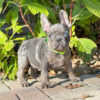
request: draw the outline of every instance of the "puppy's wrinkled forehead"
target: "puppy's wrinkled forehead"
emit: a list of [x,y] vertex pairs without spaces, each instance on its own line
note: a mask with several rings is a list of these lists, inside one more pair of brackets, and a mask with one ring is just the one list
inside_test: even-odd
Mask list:
[[58,34],[64,33],[66,29],[65,28],[62,24],[55,24],[51,26],[49,32],[49,33]]

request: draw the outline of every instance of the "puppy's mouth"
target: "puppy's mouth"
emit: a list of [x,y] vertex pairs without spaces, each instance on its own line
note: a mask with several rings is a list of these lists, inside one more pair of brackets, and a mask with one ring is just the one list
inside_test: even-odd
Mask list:
[[61,44],[56,43],[52,45],[49,44],[49,41],[48,44],[51,49],[61,52],[64,52],[66,49],[67,48],[63,45],[59,45]]
[[57,45],[55,48],[55,50],[60,51],[65,51],[65,47],[61,46],[62,45]]

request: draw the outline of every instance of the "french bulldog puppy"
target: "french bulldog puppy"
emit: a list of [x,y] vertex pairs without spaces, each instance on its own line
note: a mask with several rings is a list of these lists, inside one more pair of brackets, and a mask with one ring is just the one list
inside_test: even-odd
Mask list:
[[52,25],[51,24],[48,20],[46,16],[43,14],[42,13],[40,18],[41,20],[42,29],[46,32],[47,36],[47,42],[45,41],[46,39],[44,38],[35,38],[28,40],[24,41],[20,47],[18,51],[18,71],[17,75],[18,81],[22,86],[27,86],[29,85],[27,81],[24,78],[24,69],[28,67],[28,64],[30,64],[34,71],[34,68],[40,70],[41,72],[42,82],[41,87],[42,85],[42,88],[50,86],[48,73],[48,69],[51,68],[58,68],[64,66],[65,66],[65,68],[68,73],[69,77],[71,80],[72,81],[79,81],[80,79],[76,77],[75,76],[73,72],[71,59],[71,55],[69,47],[69,43],[70,39],[69,32],[71,25],[68,19],[67,13],[63,10],[60,10],[59,14],[60,18],[60,23],[59,23]]

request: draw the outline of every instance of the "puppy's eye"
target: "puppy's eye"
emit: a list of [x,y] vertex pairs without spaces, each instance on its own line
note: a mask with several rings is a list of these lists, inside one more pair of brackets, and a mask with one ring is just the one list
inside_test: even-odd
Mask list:
[[64,35],[64,37],[67,37],[69,33],[67,32],[65,32]]

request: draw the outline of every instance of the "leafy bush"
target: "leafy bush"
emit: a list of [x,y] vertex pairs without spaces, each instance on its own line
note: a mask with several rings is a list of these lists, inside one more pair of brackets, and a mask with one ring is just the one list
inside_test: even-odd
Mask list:
[[1,30],[0,32],[0,69],[2,69],[3,70],[5,74],[4,79],[5,79],[7,75],[9,79],[15,79],[16,74],[17,70],[17,55],[14,49],[15,43],[14,41],[17,40],[22,40],[25,38],[21,38],[11,39],[12,35],[9,39],[6,34],[4,34]]
[[74,30],[75,26],[74,25],[72,29],[73,29],[74,36],[72,36],[70,42],[70,46],[71,48],[75,47],[77,49],[78,55],[82,58],[84,62],[89,62],[91,60],[92,56],[96,51],[97,47],[95,43],[91,40],[86,38],[79,38],[76,36],[75,35],[75,31]]
[[[28,0],[1,0],[0,3],[0,12],[3,17],[0,17],[0,60],[0,69],[2,69],[5,73],[5,78],[7,75],[9,79],[15,79],[16,74],[17,70],[17,54],[14,48],[15,45],[26,39],[25,37],[15,37],[16,34],[20,35],[22,32],[26,33],[23,31],[23,27],[28,27],[31,32],[26,34],[28,35],[28,39],[29,38],[33,36],[29,33],[33,33],[35,37],[46,37],[46,35],[43,31],[41,27],[40,18],[39,20],[40,13],[43,13],[48,16],[49,19],[53,24],[60,21],[57,19],[58,15],[60,9],[68,7],[67,11],[69,14],[70,10],[70,6],[69,8],[67,4],[71,4],[71,0]],[[97,31],[96,29],[96,33],[93,31],[89,31],[93,29],[91,29],[91,22],[92,24],[95,22],[99,19],[100,15],[100,10],[99,4],[100,6],[100,1],[98,0],[73,0],[74,8],[73,7],[72,18],[73,23],[74,21],[74,26],[72,26],[72,35],[70,45],[71,48],[75,47],[76,48],[79,55],[83,60],[85,62],[89,62],[92,57],[93,52],[95,52],[97,47],[96,48],[96,44],[91,40],[90,39],[96,40],[95,39],[95,34],[99,33]],[[31,23],[28,19],[26,22],[25,17],[25,16],[30,14],[33,15],[33,18],[35,22],[34,34],[30,27],[31,25]],[[76,26],[80,26],[84,31],[85,32],[81,34],[83,34],[90,38],[91,39],[82,38],[83,37],[79,38],[77,36],[78,32],[75,32],[75,29],[78,27]],[[20,16],[21,16],[25,23],[25,25],[19,21]],[[3,33],[2,29],[5,24],[9,25],[7,26],[9,27],[5,28],[4,33]],[[12,30],[11,35],[9,35],[9,31]]]

